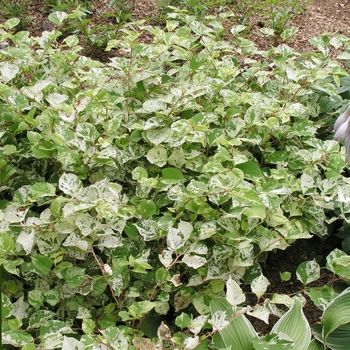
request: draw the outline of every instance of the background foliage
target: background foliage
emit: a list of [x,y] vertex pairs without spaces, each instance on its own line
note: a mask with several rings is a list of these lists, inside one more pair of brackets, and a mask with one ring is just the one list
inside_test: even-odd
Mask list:
[[[320,266],[316,260],[304,262],[295,272],[306,288],[299,295],[264,295],[270,282],[262,273],[261,265],[269,252],[287,248],[297,240],[317,236],[326,238],[329,225],[339,219],[345,223],[341,233],[345,238],[350,208],[350,185],[344,165],[344,156],[331,134],[334,117],[348,107],[349,83],[347,64],[350,50],[347,36],[313,38],[314,51],[302,55],[283,44],[263,52],[241,34],[244,29],[241,25],[232,28],[233,42],[222,40],[224,29],[221,21],[231,14],[199,21],[192,15],[175,12],[169,14],[164,29],[136,23],[121,26],[122,38],[108,41],[107,50],[118,50],[119,54],[106,65],[81,55],[78,36],[70,35],[59,41],[61,34],[58,30],[44,31],[41,37],[32,37],[26,32],[13,30],[20,20],[10,19],[0,29],[0,41],[9,40],[14,44],[0,51],[0,191],[0,259],[4,269],[3,308],[3,343],[22,349],[227,349],[322,349],[324,344],[338,350],[348,342],[349,304],[348,240],[344,240],[344,250],[335,249],[327,258],[326,268],[343,280],[335,289],[331,284],[316,288],[307,285],[319,278]],[[306,293],[324,312],[321,322],[311,329],[302,311]],[[256,317],[268,323],[270,313],[280,317],[270,334],[258,335],[245,315]],[[80,15],[76,12],[51,12],[49,19],[59,25]],[[137,43],[137,37],[148,31],[155,37],[152,44]],[[341,49],[337,59],[330,59],[330,46]],[[248,294],[256,295],[253,305]]]

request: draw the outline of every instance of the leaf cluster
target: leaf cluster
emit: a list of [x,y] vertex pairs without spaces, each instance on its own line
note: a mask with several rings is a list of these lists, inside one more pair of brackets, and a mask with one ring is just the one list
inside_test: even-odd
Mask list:
[[[116,49],[120,54],[105,65],[81,55],[78,36],[72,34],[58,44],[59,33],[56,29],[33,38],[26,32],[11,33],[18,20],[10,19],[0,29],[0,41],[11,40],[14,45],[0,51],[0,194],[0,260],[6,273],[3,296],[3,343],[26,349],[78,348],[121,349],[159,348],[206,349],[228,348],[235,337],[232,333],[240,329],[237,339],[252,349],[273,348],[273,344],[287,348],[306,349],[312,333],[302,311],[303,293],[295,298],[285,295],[265,295],[270,282],[262,273],[261,265],[268,252],[285,249],[299,239],[328,236],[328,223],[341,219],[348,222],[350,185],[344,173],[344,156],[328,131],[334,116],[347,107],[348,73],[341,62],[349,59],[348,38],[342,36],[314,38],[315,52],[300,54],[284,44],[266,51],[259,50],[251,41],[239,36],[232,43],[221,39],[223,24],[214,17],[205,25],[194,17],[177,12],[170,14],[164,29],[135,23],[122,27],[123,39],[110,40],[106,50]],[[270,313],[282,317],[271,334],[259,338],[246,318],[246,313],[267,323]],[[298,267],[298,278],[306,285],[317,280],[318,263],[311,261]],[[340,254],[330,258],[327,267],[347,281],[347,259]],[[153,34],[153,43],[145,45],[136,40],[145,32]],[[329,317],[325,311],[323,341],[338,327],[325,326]],[[336,61],[329,58],[329,46],[343,48]],[[60,21],[75,15],[56,11],[50,17]],[[279,303],[292,307],[283,317]]]

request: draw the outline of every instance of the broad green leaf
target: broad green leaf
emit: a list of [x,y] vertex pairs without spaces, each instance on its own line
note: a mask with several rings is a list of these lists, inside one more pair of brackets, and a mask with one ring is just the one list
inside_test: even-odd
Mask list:
[[266,211],[264,207],[263,206],[255,205],[251,207],[244,210],[244,215],[245,215],[249,218],[258,218],[262,220],[264,220],[266,216]]
[[316,339],[313,339],[307,349],[308,350],[324,350],[324,348],[323,344]]
[[[226,327],[219,331],[214,337],[214,344],[223,348],[229,348],[239,350],[253,350],[252,342],[254,338],[257,338],[257,334],[251,324],[248,320],[244,315],[240,315],[233,318]],[[233,313],[232,306],[223,298],[215,298],[211,300],[210,307],[212,316],[216,311],[223,311],[227,313],[228,320],[233,317]]]
[[53,264],[53,260],[49,258],[42,255],[36,254],[38,255],[32,256],[32,262],[35,269],[38,273],[43,273],[41,274],[47,275],[50,271]]
[[177,316],[175,320],[175,324],[180,328],[183,329],[185,329],[189,327],[191,323],[191,316],[186,313],[182,312],[179,316]]
[[248,162],[242,163],[235,165],[235,167],[243,171],[244,175],[244,177],[248,179],[249,180],[254,180],[261,179],[262,177],[262,172],[259,166],[255,162],[249,161]]
[[298,28],[293,26],[288,26],[290,27],[285,28],[281,34],[280,35],[281,39],[284,41],[285,41],[296,34],[298,32]]
[[314,325],[313,324],[312,329],[313,333],[316,339],[314,344],[309,346],[308,350],[324,350],[324,344],[329,348],[333,350],[347,350],[349,346],[350,336],[349,337],[350,327],[350,323],[347,323],[338,327],[331,333],[330,333],[327,338],[325,342],[322,335],[322,325],[318,323]]
[[67,283],[67,284],[70,288],[74,288],[80,286],[83,282],[85,278],[85,268],[82,268],[75,266],[72,267],[63,271],[62,274]]
[[346,289],[334,299],[329,303],[323,314],[321,319],[321,323],[323,327],[322,334],[324,339],[327,339],[328,335],[341,326],[347,323],[350,323],[350,287]]
[[288,336],[288,338],[294,341],[293,349],[303,350],[307,349],[310,343],[311,337],[311,330],[308,322],[302,310],[302,305],[299,300],[295,299],[294,303],[290,309],[282,316],[274,326],[271,331],[271,333],[282,334]]
[[310,261],[307,261],[303,262],[297,267],[296,272],[297,279],[301,281],[305,285],[314,281],[318,280],[320,276],[320,267],[318,263],[314,260]]
[[133,316],[135,319],[139,319],[150,311],[157,305],[156,302],[146,301],[140,301],[134,303],[128,307],[128,310],[131,316]]
[[1,297],[2,315],[1,315],[3,319],[7,318],[10,315],[13,308],[13,307],[10,300],[8,296],[7,296],[3,293],[1,293]]
[[184,176],[181,171],[175,168],[166,168],[162,169],[162,182],[168,183],[170,184],[177,183],[185,179]]
[[49,196],[51,197],[56,195],[55,194],[56,188],[52,184],[43,182],[44,183],[37,183],[33,185],[32,185],[30,190],[34,198],[39,198]]
[[147,218],[152,216],[152,215],[156,214],[157,210],[157,207],[155,203],[151,200],[145,200],[143,201],[142,201],[137,205],[136,210],[137,214],[141,215],[143,218]]
[[14,244],[13,239],[6,233],[0,233],[0,256],[6,256],[11,254],[12,252],[13,254]]

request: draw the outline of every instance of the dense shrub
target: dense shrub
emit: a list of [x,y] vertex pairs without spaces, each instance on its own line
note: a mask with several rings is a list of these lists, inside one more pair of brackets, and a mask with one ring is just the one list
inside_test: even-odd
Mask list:
[[[106,65],[81,55],[77,37],[72,35],[57,43],[60,32],[53,30],[35,38],[24,32],[10,33],[17,20],[9,20],[0,32],[0,42],[10,39],[14,44],[0,51],[0,180],[1,188],[0,255],[5,273],[3,295],[3,343],[26,349],[139,349],[150,348],[205,349],[209,348],[260,349],[271,340],[291,348],[306,349],[310,340],[310,328],[302,313],[303,296],[278,295],[262,298],[269,283],[259,266],[271,250],[284,249],[297,240],[328,234],[327,224],[340,218],[346,220],[350,207],[350,183],[343,174],[344,158],[330,132],[335,117],[347,107],[348,74],[341,64],[349,58],[349,50],[341,52],[336,60],[329,59],[329,46],[340,48],[349,41],[343,36],[315,38],[316,52],[300,54],[284,44],[262,52],[250,41],[237,35],[232,42],[221,40],[223,26],[214,18],[204,24],[193,17],[175,13],[170,16],[164,29],[133,24],[123,28],[123,39],[109,41],[108,49],[119,53]],[[244,314],[252,315],[268,322],[269,314],[283,315],[278,304],[293,305],[273,330],[273,336],[259,338]],[[319,266],[315,260],[299,266],[298,277],[306,285],[318,278]],[[347,262],[346,252],[336,251],[328,260],[328,268],[335,272]],[[137,39],[145,30],[155,36],[152,44],[137,43]],[[324,296],[324,307],[340,293],[326,286],[328,297]],[[248,286],[258,302],[250,305],[241,284]],[[329,328],[317,338],[327,337],[334,329]],[[289,326],[292,318],[301,328]],[[57,20],[65,17],[56,12]],[[349,279],[345,270],[342,279]]]

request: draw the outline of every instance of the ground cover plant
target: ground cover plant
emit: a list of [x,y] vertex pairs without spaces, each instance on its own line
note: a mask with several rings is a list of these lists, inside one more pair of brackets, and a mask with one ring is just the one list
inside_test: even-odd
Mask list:
[[[0,261],[3,266],[2,321],[3,348],[42,349],[228,349],[346,349],[348,342],[350,292],[348,288],[349,242],[347,236],[350,190],[342,149],[332,136],[334,119],[348,107],[350,84],[348,76],[349,38],[342,36],[312,38],[315,51],[301,54],[284,44],[262,51],[241,34],[244,30],[241,25],[232,28],[233,41],[222,40],[224,13],[218,18],[211,16],[202,21],[180,11],[169,13],[165,28],[135,23],[121,27],[122,38],[108,41],[107,49],[120,53],[105,64],[81,55],[78,36],[70,35],[61,40],[59,30],[46,31],[34,38],[24,31],[14,31],[19,20],[9,19],[0,29],[0,42],[10,41],[11,45],[0,50],[0,190]],[[282,281],[295,274],[304,287],[295,295],[265,293],[271,281],[263,274],[262,266],[270,254],[313,236],[325,239],[334,223],[341,223],[338,235],[344,240],[342,249],[335,249],[327,256],[304,261],[295,271],[280,271]],[[319,323],[310,325],[301,311],[307,297],[323,312]],[[269,333],[258,334],[250,321],[252,316],[268,324],[270,314],[280,318]],[[50,13],[50,20],[58,25],[77,18],[79,12],[61,12]],[[315,283],[325,268],[336,276],[330,283]],[[152,34],[154,43],[144,44],[136,41],[145,31]],[[330,58],[330,46],[340,50],[336,60]]]

